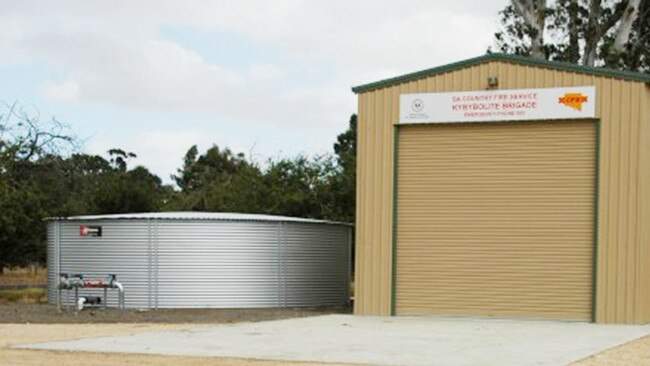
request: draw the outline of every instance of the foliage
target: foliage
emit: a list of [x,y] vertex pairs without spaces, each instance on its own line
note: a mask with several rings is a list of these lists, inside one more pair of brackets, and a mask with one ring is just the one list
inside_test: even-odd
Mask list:
[[230,149],[213,146],[201,154],[196,146],[192,146],[184,156],[182,166],[172,178],[177,186],[164,185],[160,178],[141,166],[130,167],[132,160],[137,158],[136,154],[117,148],[109,150],[106,157],[77,152],[77,140],[66,126],[52,118],[47,124],[14,105],[4,105],[5,114],[0,114],[0,268],[45,261],[45,226],[42,218],[86,214],[100,214],[170,210],[257,213],[261,213],[354,222],[356,151],[356,115],[350,118],[348,129],[337,137],[334,147],[334,154],[315,157],[300,156],[269,160],[261,165]]
[[[650,72],[650,2],[635,0],[559,0],[546,4],[546,1],[532,0],[513,0],[500,13],[501,28],[495,35],[495,49],[501,52],[521,55],[542,57],[547,59],[581,64],[589,66],[603,66],[623,70]],[[527,17],[522,4],[535,4],[542,7],[538,13],[541,18]],[[543,29],[542,35],[538,34],[537,28]],[[534,44],[536,39],[543,42],[538,45]]]
[[328,184],[332,176],[337,173],[330,157],[318,157],[312,160],[302,156],[291,159],[283,159],[276,162],[271,162],[264,178],[267,202],[265,213],[312,218],[330,218],[325,215],[324,209],[325,203],[321,196],[325,196],[330,188]]
[[348,129],[344,132],[338,135],[334,148],[338,166],[340,170],[335,174],[330,177],[327,187],[327,198],[323,200],[325,205],[324,209],[324,216],[330,219],[338,221],[355,223],[356,194],[356,161],[357,139],[357,115],[352,115],[349,120]]
[[356,151],[356,114],[350,118],[348,130],[338,136],[334,149],[336,160],[331,156],[323,156],[312,158],[300,155],[295,157],[267,161],[263,168],[240,153],[236,154],[227,148],[211,147],[204,154],[200,154],[196,146],[190,148],[183,159],[183,165],[173,179],[181,191],[172,197],[163,209],[170,210],[209,211],[253,213],[263,213],[354,222],[355,201]]
[[247,212],[257,212],[261,210],[260,201],[262,194],[260,190],[262,183],[261,171],[255,164],[246,160],[243,154],[235,154],[228,148],[221,150],[217,145],[208,149],[205,154],[199,156],[197,146],[192,146],[185,155],[183,167],[178,171],[178,175],[172,177],[181,190],[181,194],[175,196],[166,208],[176,210],[204,211]]
[[44,229],[41,220],[47,213],[47,197],[41,189],[48,183],[32,180],[41,169],[39,161],[45,159],[50,155],[59,152],[73,142],[74,138],[67,134],[67,126],[54,119],[42,123],[39,114],[31,115],[15,104],[2,104],[0,115],[0,268],[10,264],[25,264],[45,257],[43,241]]
[[0,268],[10,265],[22,265],[44,257],[44,251],[42,243],[43,229],[40,221],[44,213],[38,194],[28,189],[17,189],[0,180]]
[[161,180],[143,167],[127,168],[128,160],[136,155],[117,149],[111,149],[109,161],[99,156],[74,153],[77,140],[65,125],[54,119],[42,124],[37,116],[33,116],[13,105],[6,105],[0,119],[0,268],[45,261],[45,226],[42,220],[47,217],[81,214],[130,212],[159,210],[172,189],[162,185]]

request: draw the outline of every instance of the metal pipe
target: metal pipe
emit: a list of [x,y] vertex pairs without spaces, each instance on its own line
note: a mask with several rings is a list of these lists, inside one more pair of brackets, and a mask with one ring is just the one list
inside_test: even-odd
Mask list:
[[124,287],[120,282],[116,280],[116,275],[110,274],[107,279],[84,279],[83,275],[70,275],[62,273],[60,274],[59,283],[57,287],[59,292],[57,299],[57,307],[60,311],[61,301],[61,290],[75,290],[75,303],[78,310],[83,309],[83,304],[88,300],[84,297],[78,298],[78,288],[104,288],[104,304],[105,306],[107,301],[106,288],[113,288],[118,290],[118,308],[125,309],[125,302]]
[[118,306],[122,309],[126,308],[125,307],[125,303],[124,290],[123,285],[119,282],[115,280],[111,283],[118,291]]
[[76,307],[77,311],[79,311],[83,310],[84,304],[86,301],[86,297],[82,297],[77,300]]

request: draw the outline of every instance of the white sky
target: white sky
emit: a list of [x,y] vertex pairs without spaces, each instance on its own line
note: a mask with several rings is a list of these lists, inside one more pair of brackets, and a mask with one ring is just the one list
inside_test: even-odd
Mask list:
[[360,0],[356,1],[321,0],[225,1],[0,1],[0,100],[19,103],[39,109],[42,114],[53,115],[70,124],[78,135],[84,137],[86,152],[102,154],[109,148],[119,147],[139,154],[135,163],[145,165],[166,181],[179,166],[186,150],[195,143],[203,150],[213,143],[250,154],[257,160],[300,153],[317,154],[329,152],[337,134],[345,130],[350,115],[356,112],[356,99],[349,87],[484,54],[492,43],[499,12],[508,2],[493,0],[466,2],[449,0],[409,1]]

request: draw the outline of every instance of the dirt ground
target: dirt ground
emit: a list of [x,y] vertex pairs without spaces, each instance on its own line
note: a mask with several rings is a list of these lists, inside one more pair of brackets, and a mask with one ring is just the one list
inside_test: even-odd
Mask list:
[[173,324],[184,323],[228,323],[244,321],[256,321],[291,318],[336,313],[350,313],[350,308],[298,308],[294,309],[274,308],[250,309],[163,309],[144,311],[129,309],[123,311],[112,308],[105,309],[101,308],[91,309],[86,309],[78,313],[72,310],[66,310],[59,313],[55,306],[46,304],[28,304],[6,303],[0,305],[0,323],[54,323],[58,324],[79,323],[169,323]]
[[6,287],[9,288],[13,286],[45,286],[47,282],[47,270],[42,267],[24,267],[26,268],[4,269],[4,273],[0,277],[0,288]]
[[637,366],[650,365],[650,336],[647,336],[628,343],[611,349],[572,364],[572,366]]

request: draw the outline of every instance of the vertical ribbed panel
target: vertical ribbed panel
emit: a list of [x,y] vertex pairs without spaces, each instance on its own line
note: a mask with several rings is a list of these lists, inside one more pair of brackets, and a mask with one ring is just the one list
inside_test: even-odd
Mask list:
[[60,224],[54,220],[47,223],[47,270],[48,274],[47,279],[48,284],[47,293],[48,301],[54,303],[56,300],[57,293],[55,289],[58,283],[59,277],[59,241],[59,234]]
[[393,168],[393,126],[398,120],[399,93],[485,90],[488,76],[498,76],[499,89],[536,88],[595,85],[598,101],[596,113],[600,121],[599,162],[597,283],[596,300],[596,321],[601,322],[634,323],[650,321],[650,297],[647,290],[650,284],[650,234],[647,223],[650,218],[650,178],[648,174],[650,163],[650,137],[648,104],[650,104],[650,93],[646,84],[547,68],[521,65],[504,61],[490,61],[482,64],[423,78],[418,80],[359,93],[359,107],[357,185],[357,237],[355,314],[390,314],[391,296],[391,241],[393,206],[392,200]]
[[293,307],[300,306],[339,306],[344,305],[349,297],[348,291],[349,261],[349,246],[343,244],[349,242],[350,228],[342,226],[329,226],[307,224],[285,223],[283,227],[284,235],[282,243],[282,268],[284,301],[283,306]]
[[355,314],[373,314],[386,315],[390,314],[391,276],[392,211],[391,206],[393,188],[392,183],[392,150],[393,128],[392,123],[383,123],[386,116],[393,116],[397,119],[399,92],[389,88],[386,92],[365,94],[359,96],[358,143],[358,159],[361,163],[357,165],[357,211],[356,232],[355,301]]
[[639,126],[639,172],[638,195],[639,204],[637,208],[636,223],[639,230],[638,235],[639,247],[636,265],[641,268],[640,277],[636,288],[640,301],[636,304],[638,317],[646,322],[650,320],[650,279],[650,225],[648,224],[650,215],[650,100],[650,86],[645,86],[640,94],[641,116]]
[[[52,303],[56,302],[56,288],[59,272],[102,276],[113,273],[124,284],[127,308],[232,308],[345,305],[348,301],[350,237],[351,227],[344,225],[255,221],[175,220],[140,219],[136,220],[98,220],[90,222],[62,221],[50,222],[48,228],[48,255],[49,277],[48,292]],[[103,237],[79,237],[79,224],[102,225]],[[56,225],[61,227],[60,271],[56,271]],[[102,296],[104,290],[80,290],[80,295],[89,294]],[[116,292],[109,290],[109,306],[116,306]],[[64,290],[64,303],[71,304],[73,293]]]
[[[150,270],[148,236],[148,225],[146,221],[112,221],[107,221],[87,223],[62,221],[50,223],[60,225],[60,273],[79,274],[102,277],[108,274],[116,274],[118,281],[122,283],[126,291],[125,306],[133,308],[144,308],[149,307]],[[80,237],[79,232],[79,224],[94,225],[102,225],[103,237]],[[79,295],[103,296],[103,289],[79,289]],[[108,290],[108,306],[117,306],[117,290]],[[74,300],[74,291],[62,291],[62,296],[65,304],[72,304]],[[58,280],[49,284],[51,291],[55,291]],[[49,300],[55,302],[56,296]]]
[[590,320],[592,313],[592,283],[595,188],[596,127],[594,121],[562,122],[492,123],[400,126],[399,144],[396,312],[400,314],[452,314],[488,316],[492,315],[580,320]]
[[159,307],[167,308],[192,307],[270,307],[279,305],[278,301],[279,285],[277,223],[257,222],[195,221],[159,221],[158,226],[159,265],[158,270],[158,299]]

